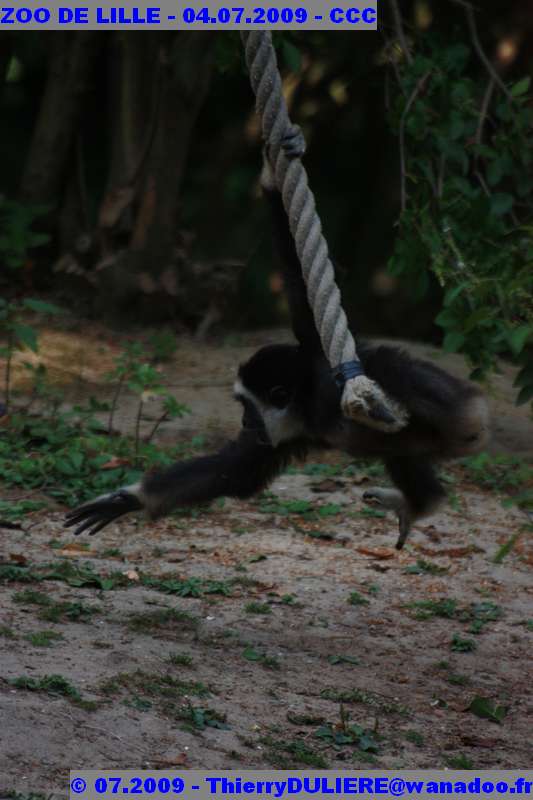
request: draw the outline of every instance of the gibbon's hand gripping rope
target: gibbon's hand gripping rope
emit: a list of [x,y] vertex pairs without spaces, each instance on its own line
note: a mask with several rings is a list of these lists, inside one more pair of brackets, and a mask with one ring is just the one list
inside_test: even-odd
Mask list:
[[343,390],[341,405],[344,415],[362,424],[391,433],[401,430],[408,423],[408,413],[402,405],[384,393],[380,386],[366,376],[357,355],[355,341],[349,330],[345,313],[341,305],[340,292],[336,284],[333,266],[331,262],[305,169],[300,158],[288,158],[283,151],[282,140],[294,130],[282,92],[281,79],[269,31],[241,33],[251,85],[256,97],[256,109],[262,120],[262,131],[274,172],[277,186],[282,196],[307,289],[308,298],[325,354],[331,366],[335,380]]

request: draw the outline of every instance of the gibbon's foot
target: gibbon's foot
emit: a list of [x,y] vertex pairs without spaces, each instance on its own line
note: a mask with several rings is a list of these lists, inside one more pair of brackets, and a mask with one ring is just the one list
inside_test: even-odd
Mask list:
[[78,535],[86,531],[91,535],[95,534],[107,525],[123,515],[132,511],[140,510],[143,506],[136,497],[125,489],[121,489],[115,492],[103,495],[93,501],[86,503],[67,513],[65,527],[77,526],[74,535]]
[[399,535],[395,548],[401,551],[409,535],[412,521],[405,499],[402,493],[395,489],[391,489],[376,487],[371,488],[364,492],[363,499],[372,503],[376,503],[386,509],[394,511],[398,515]]

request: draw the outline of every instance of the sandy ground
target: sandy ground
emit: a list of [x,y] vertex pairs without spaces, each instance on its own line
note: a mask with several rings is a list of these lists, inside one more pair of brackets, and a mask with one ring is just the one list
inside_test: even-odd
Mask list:
[[[131,518],[112,526],[93,539],[77,540],[62,527],[63,510],[36,512],[23,520],[24,530],[0,530],[0,561],[33,567],[64,559],[75,569],[89,566],[101,577],[122,573],[123,580],[105,588],[50,578],[38,582],[0,581],[0,796],[9,790],[65,794],[69,768],[123,767],[248,769],[273,767],[348,768],[530,767],[533,755],[532,733],[533,540],[525,513],[502,505],[501,497],[473,486],[459,467],[447,470],[453,503],[417,527],[403,553],[396,553],[394,518],[376,516],[364,506],[360,494],[377,479],[361,468],[331,476],[323,465],[311,475],[298,470],[280,477],[271,488],[275,497],[243,503],[228,501],[212,510],[149,524]],[[235,363],[245,358],[255,346],[280,339],[276,332],[263,332],[223,346],[183,343],[165,374],[178,399],[194,407],[193,414],[163,428],[161,440],[201,433],[214,442],[238,427],[239,411],[230,399]],[[72,384],[80,396],[106,394],[103,378],[120,343],[97,331],[89,348],[86,335],[47,333],[41,350],[63,384]],[[510,405],[512,370],[505,369],[491,390],[496,423],[493,450],[529,454],[533,451],[533,430],[526,411]],[[134,399],[124,398],[118,423],[130,430]],[[500,546],[516,534],[515,545],[500,565],[493,562]],[[462,373],[461,360],[436,354],[438,362]],[[19,689],[11,681],[24,677],[35,680]],[[49,675],[61,675],[69,684],[45,681]],[[47,648],[34,636],[49,631]],[[415,345],[415,351],[431,357],[431,349]],[[480,708],[501,721],[476,715]],[[21,494],[5,491],[4,500]]]

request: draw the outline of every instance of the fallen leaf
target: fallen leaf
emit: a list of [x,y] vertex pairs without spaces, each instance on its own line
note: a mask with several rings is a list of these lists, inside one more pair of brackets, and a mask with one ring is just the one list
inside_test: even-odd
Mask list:
[[188,762],[188,756],[186,753],[182,753],[175,756],[171,756],[167,758],[163,759],[152,759],[153,763],[159,766],[187,766]]
[[80,542],[72,542],[64,544],[61,550],[61,554],[66,555],[70,553],[87,553],[89,549],[86,543]]
[[381,560],[385,560],[393,558],[396,554],[396,551],[390,548],[382,547],[371,548],[362,546],[357,548],[358,552],[364,555]]
[[10,553],[9,556],[10,561],[14,562],[17,564],[22,565],[26,565],[27,563],[27,558],[22,554],[14,553]]
[[118,467],[131,464],[127,458],[122,458],[117,456],[113,456],[110,460],[103,464],[100,468],[103,470],[107,470],[114,469]]

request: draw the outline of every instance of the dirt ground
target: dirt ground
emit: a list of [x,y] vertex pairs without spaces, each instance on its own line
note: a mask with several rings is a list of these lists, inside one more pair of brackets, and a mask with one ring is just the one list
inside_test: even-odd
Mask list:
[[[364,467],[335,472],[330,466],[347,460],[319,454],[305,474],[301,465],[273,483],[271,497],[250,502],[226,501],[213,509],[148,524],[131,517],[92,538],[76,539],[62,527],[64,509],[38,511],[23,520],[23,530],[0,530],[0,561],[40,565],[65,559],[73,570],[35,583],[0,583],[0,797],[10,790],[64,794],[69,768],[169,768],[242,769],[280,767],[356,769],[457,767],[526,768],[532,764],[533,539],[525,512],[503,505],[499,494],[478,489],[457,466],[446,470],[453,501],[439,513],[417,525],[403,553],[395,551],[395,520],[364,507],[362,491],[383,479]],[[239,411],[230,398],[235,365],[256,346],[281,338],[271,330],[220,345],[183,342],[164,374],[178,399],[191,405],[194,413],[162,429],[161,441],[203,433],[213,444],[238,427]],[[62,383],[81,395],[106,396],[103,378],[120,343],[101,330],[81,335],[49,332],[42,339],[41,352]],[[512,370],[505,369],[491,389],[495,429],[492,450],[532,455],[533,428],[526,410],[512,407]],[[460,360],[418,345],[412,349],[464,374]],[[125,399],[118,422],[123,430],[131,430],[133,399]],[[77,585],[73,573],[87,575],[91,568],[104,585]],[[514,546],[500,564],[493,557],[515,534]],[[20,491],[2,491],[3,499],[20,498]]]

